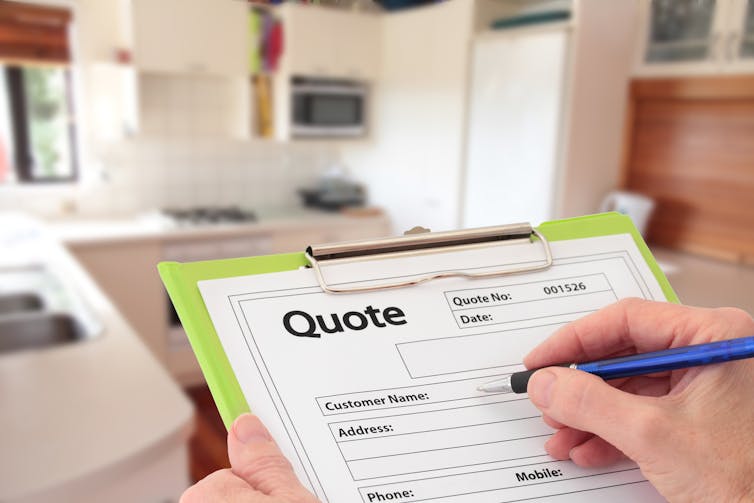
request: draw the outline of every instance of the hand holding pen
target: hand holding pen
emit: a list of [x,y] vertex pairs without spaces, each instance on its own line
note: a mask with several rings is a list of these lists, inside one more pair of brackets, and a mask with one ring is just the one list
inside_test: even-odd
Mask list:
[[734,309],[705,309],[629,299],[610,306],[564,327],[530,353],[523,361],[528,368],[543,368],[533,374],[528,384],[529,398],[542,411],[545,422],[557,430],[544,447],[556,459],[570,459],[582,466],[604,466],[626,456],[637,462],[648,480],[670,501],[754,501],[754,360],[742,360],[724,364],[674,370],[614,380],[609,383],[594,375],[569,368],[547,366],[571,361],[586,362],[754,335],[754,320],[745,312]]
[[[592,362],[550,365],[564,367],[589,373],[606,380],[647,375],[655,373],[689,368],[750,358],[754,358],[754,336],[745,337],[672,348],[646,353],[641,353],[604,359]],[[526,393],[529,380],[538,369],[516,372],[501,379],[483,384],[477,389],[484,392]]]

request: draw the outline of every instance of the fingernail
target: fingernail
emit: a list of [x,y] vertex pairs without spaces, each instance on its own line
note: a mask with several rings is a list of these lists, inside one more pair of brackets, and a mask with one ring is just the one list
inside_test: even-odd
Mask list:
[[529,381],[527,390],[532,401],[537,405],[544,408],[549,407],[551,400],[551,396],[553,385],[556,379],[555,374],[548,370],[541,370],[534,373]]
[[243,414],[236,419],[232,428],[234,434],[239,441],[245,444],[270,441],[271,437],[268,431],[257,417],[251,414]]

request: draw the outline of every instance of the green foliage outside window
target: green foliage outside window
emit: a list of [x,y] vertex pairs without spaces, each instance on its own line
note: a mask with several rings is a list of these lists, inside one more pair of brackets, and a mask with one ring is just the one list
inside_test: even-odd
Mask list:
[[27,103],[28,126],[33,160],[33,174],[35,178],[47,178],[70,177],[73,171],[71,154],[70,123],[70,113],[68,109],[67,84],[65,70],[61,68],[27,67],[24,71],[24,84]]

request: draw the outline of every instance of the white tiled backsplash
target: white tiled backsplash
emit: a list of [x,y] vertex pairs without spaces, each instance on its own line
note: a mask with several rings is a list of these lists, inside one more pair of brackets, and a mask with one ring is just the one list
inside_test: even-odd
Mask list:
[[140,135],[152,138],[224,137],[229,138],[248,138],[250,104],[248,79],[241,77],[233,78],[213,76],[141,74],[139,78],[139,101]]
[[222,139],[166,140],[140,139],[109,146],[102,154],[102,180],[78,201],[78,211],[83,214],[128,214],[163,207],[184,207],[198,205],[238,205],[252,208],[267,207],[293,207],[300,203],[295,189],[311,184],[337,158],[333,148],[323,145],[297,144]]
[[131,215],[165,207],[186,207],[198,205],[237,205],[250,208],[291,208],[300,204],[296,189],[311,184],[338,158],[335,148],[324,144],[290,144],[267,141],[219,139],[136,139],[112,144],[102,149],[95,164],[88,167],[80,184],[66,188],[55,186],[31,187],[26,190],[0,190],[0,210],[24,210],[40,216],[55,217],[69,213],[84,217],[105,217]]

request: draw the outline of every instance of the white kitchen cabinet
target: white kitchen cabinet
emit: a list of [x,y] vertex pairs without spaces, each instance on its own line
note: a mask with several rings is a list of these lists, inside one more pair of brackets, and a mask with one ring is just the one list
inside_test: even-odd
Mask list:
[[378,78],[380,54],[379,40],[380,36],[378,19],[375,15],[357,14],[352,14],[339,20],[337,28],[337,41],[334,54],[337,68],[340,74],[349,79],[372,80]]
[[285,37],[283,61],[281,67],[282,72],[288,75],[296,75],[364,80],[371,80],[377,77],[379,64],[379,17],[375,15],[350,12],[345,10],[290,3],[282,6],[279,13],[283,21]]
[[636,75],[645,76],[710,75],[749,72],[754,71],[754,0],[641,0],[638,48],[636,58]]
[[284,51],[284,62],[287,72],[294,74],[325,76],[331,77],[335,75],[336,71],[333,57],[336,45],[336,39],[334,35],[326,26],[332,23],[333,16],[337,18],[339,13],[332,12],[328,9],[314,8],[298,8],[291,5],[282,7],[285,34]]
[[195,0],[133,0],[134,54],[135,65],[143,72],[200,73],[228,76],[242,76],[248,73],[248,34],[247,7],[245,2],[237,1]]

